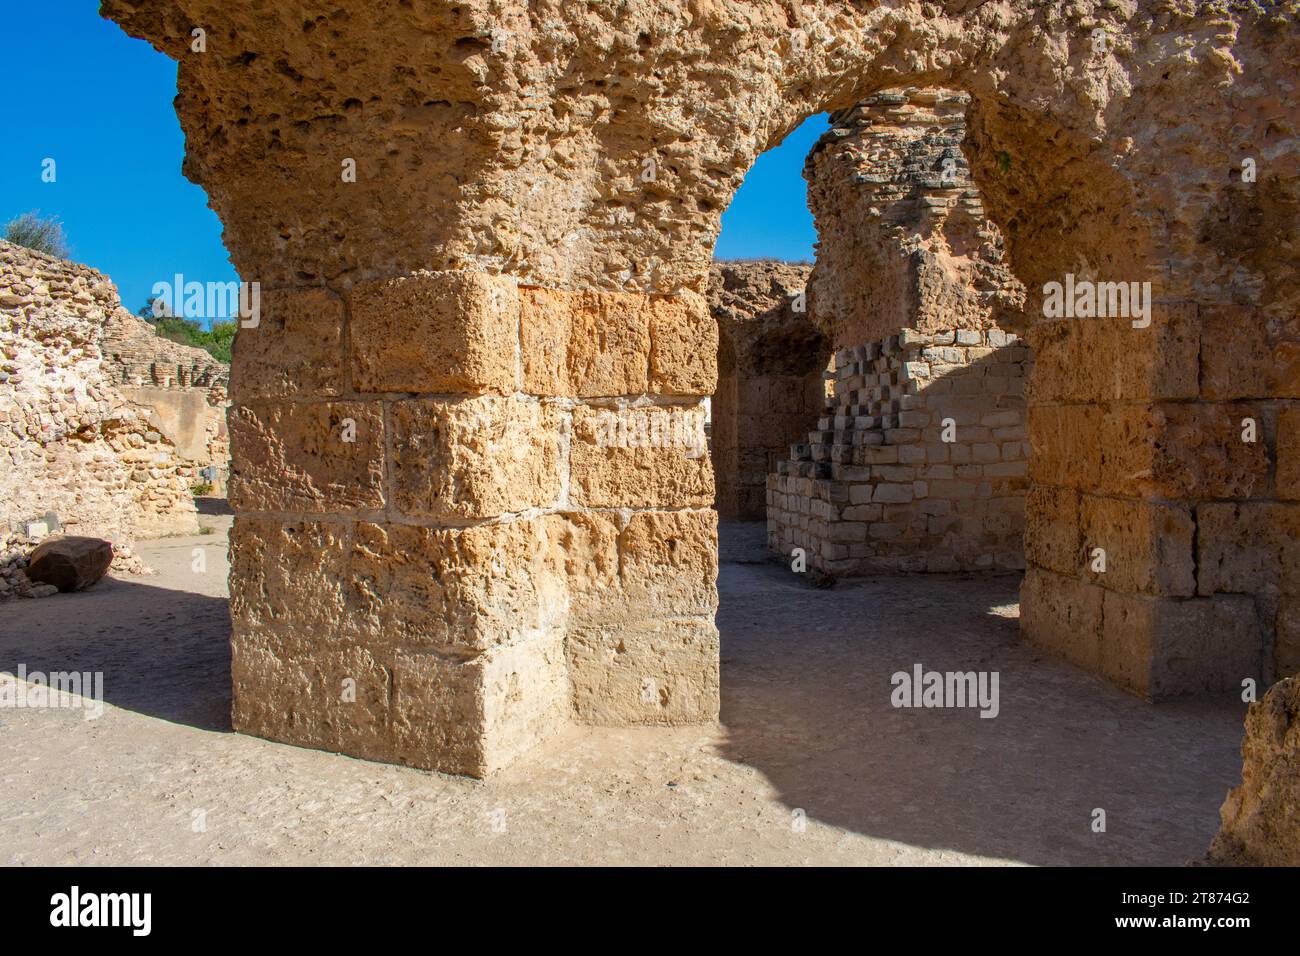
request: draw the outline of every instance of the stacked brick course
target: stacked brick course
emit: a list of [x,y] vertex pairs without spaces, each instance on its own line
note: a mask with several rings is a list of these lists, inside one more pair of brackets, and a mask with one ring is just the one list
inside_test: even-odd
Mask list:
[[941,572],[1023,568],[1022,532],[1028,455],[1022,392],[1029,351],[1001,330],[922,333],[907,331],[882,341],[836,353],[835,397],[806,443],[792,447],[790,457],[769,480],[769,533],[772,546],[786,555],[796,546],[809,554],[811,565],[832,574],[921,571]]

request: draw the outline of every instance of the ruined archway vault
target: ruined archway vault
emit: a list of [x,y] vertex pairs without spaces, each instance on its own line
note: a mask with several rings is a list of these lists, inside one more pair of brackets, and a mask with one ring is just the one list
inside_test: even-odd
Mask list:
[[[1296,376],[1297,4],[1158,2],[948,3],[610,2],[236,2],[232,0],[105,0],[104,13],[177,59],[187,174],[207,189],[242,278],[262,283],[261,325],[239,332],[232,380],[234,704],[236,728],[280,740],[479,776],[505,763],[568,719],[607,724],[705,722],[717,716],[716,537],[708,456],[610,441],[609,412],[658,421],[660,434],[687,434],[715,382],[716,329],[701,296],[721,214],[755,157],[807,116],[900,84],[953,86],[972,96],[967,156],[1035,312],[1035,290],[1069,272],[1111,281],[1152,280],[1158,305],[1149,329],[1110,319],[1049,324],[1039,337],[1029,419],[1032,465],[1024,617],[1027,636],[1147,696],[1213,690],[1300,668],[1297,538]],[[1084,571],[1084,554],[1101,543],[1110,551],[1106,577]],[[1252,414],[1262,422],[1260,443],[1240,442],[1236,423]],[[1257,181],[1240,181],[1244,157],[1258,163]]]

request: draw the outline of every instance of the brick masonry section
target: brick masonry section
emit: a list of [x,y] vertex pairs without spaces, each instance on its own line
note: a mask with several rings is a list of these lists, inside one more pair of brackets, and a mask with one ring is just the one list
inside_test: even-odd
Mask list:
[[1024,494],[1028,483],[1024,388],[1029,351],[1009,334],[993,329],[985,331],[911,332],[836,353],[834,396],[807,443],[792,446],[791,455],[767,481],[769,548],[784,555],[803,548],[810,566],[834,575],[913,571],[1009,570],[1023,568]]

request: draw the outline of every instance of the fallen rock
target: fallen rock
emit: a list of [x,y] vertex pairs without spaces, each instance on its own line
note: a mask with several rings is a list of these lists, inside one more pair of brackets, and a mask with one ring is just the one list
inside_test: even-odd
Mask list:
[[98,538],[77,536],[65,536],[44,541],[31,554],[26,572],[27,577],[34,582],[55,586],[60,591],[67,592],[85,589],[99,581],[109,568],[113,557],[113,549],[110,542]]
[[1225,864],[1283,866],[1300,866],[1300,746],[1300,676],[1279,681],[1248,710],[1242,747],[1242,783],[1230,791],[1221,809],[1221,827],[1210,848],[1208,863]]

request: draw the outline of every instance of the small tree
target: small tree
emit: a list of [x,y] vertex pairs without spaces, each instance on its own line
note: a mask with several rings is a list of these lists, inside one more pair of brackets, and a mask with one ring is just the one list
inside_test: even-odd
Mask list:
[[62,225],[55,217],[43,218],[38,215],[38,211],[31,211],[9,221],[4,228],[4,239],[17,245],[23,246],[32,250],[59,258],[68,258],[70,252]]

